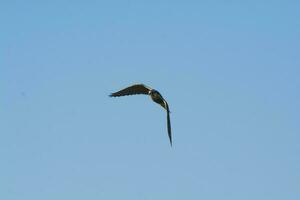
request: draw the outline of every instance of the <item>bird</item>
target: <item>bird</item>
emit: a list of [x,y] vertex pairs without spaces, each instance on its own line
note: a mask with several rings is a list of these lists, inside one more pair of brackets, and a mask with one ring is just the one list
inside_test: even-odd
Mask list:
[[149,95],[153,101],[161,106],[166,110],[167,114],[167,127],[168,135],[171,147],[172,147],[172,136],[171,131],[170,112],[169,107],[167,102],[158,91],[147,86],[143,84],[135,84],[121,90],[110,94],[109,96],[112,97],[118,97],[130,95],[137,95],[141,94],[145,95]]

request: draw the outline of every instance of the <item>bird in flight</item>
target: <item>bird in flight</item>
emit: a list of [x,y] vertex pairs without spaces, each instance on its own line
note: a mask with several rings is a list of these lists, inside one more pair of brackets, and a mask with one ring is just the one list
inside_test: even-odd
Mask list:
[[113,93],[108,96],[113,97],[117,97],[131,95],[135,95],[140,94],[149,95],[154,102],[160,104],[167,112],[167,124],[168,136],[170,141],[171,147],[172,145],[171,124],[170,119],[170,113],[168,104],[166,101],[158,91],[147,86],[143,84],[136,84],[131,86],[130,86],[117,92]]

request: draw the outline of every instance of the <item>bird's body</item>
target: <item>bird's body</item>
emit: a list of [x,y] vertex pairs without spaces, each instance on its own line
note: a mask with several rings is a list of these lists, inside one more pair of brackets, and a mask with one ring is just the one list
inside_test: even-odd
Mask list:
[[166,101],[158,91],[142,84],[135,84],[119,91],[111,94],[110,97],[117,97],[129,95],[135,95],[140,94],[149,95],[153,101],[162,106],[167,112],[167,126],[170,143],[172,145],[171,127],[170,118],[170,113],[168,105]]
[[150,96],[153,101],[159,104],[164,108],[167,109],[166,104],[166,102],[162,96],[159,92],[153,89],[150,91]]

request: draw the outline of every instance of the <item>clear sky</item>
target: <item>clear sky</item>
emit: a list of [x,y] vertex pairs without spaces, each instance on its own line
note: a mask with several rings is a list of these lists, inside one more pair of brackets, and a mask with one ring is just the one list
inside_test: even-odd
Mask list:
[[[4,1],[0,2],[0,159],[0,199],[11,200],[119,199],[138,200],[194,199],[217,200],[284,200],[300,199],[300,19],[300,1],[262,1],[258,0],[246,1],[86,1]],[[170,147],[167,135],[165,111],[146,96],[134,96],[110,99],[108,94],[135,83],[143,83],[159,90],[169,103],[173,133],[173,148]]]

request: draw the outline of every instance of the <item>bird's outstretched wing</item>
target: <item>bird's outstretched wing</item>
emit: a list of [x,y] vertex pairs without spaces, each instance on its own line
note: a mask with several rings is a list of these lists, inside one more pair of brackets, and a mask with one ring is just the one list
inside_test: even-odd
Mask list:
[[172,145],[172,139],[171,128],[170,113],[169,107],[166,101],[164,101],[167,112],[167,122],[168,136],[170,141],[171,147]]
[[151,88],[148,87],[142,84],[137,84],[130,86],[117,92],[113,93],[108,96],[112,97],[116,97],[128,95],[145,94],[147,95],[151,89]]

